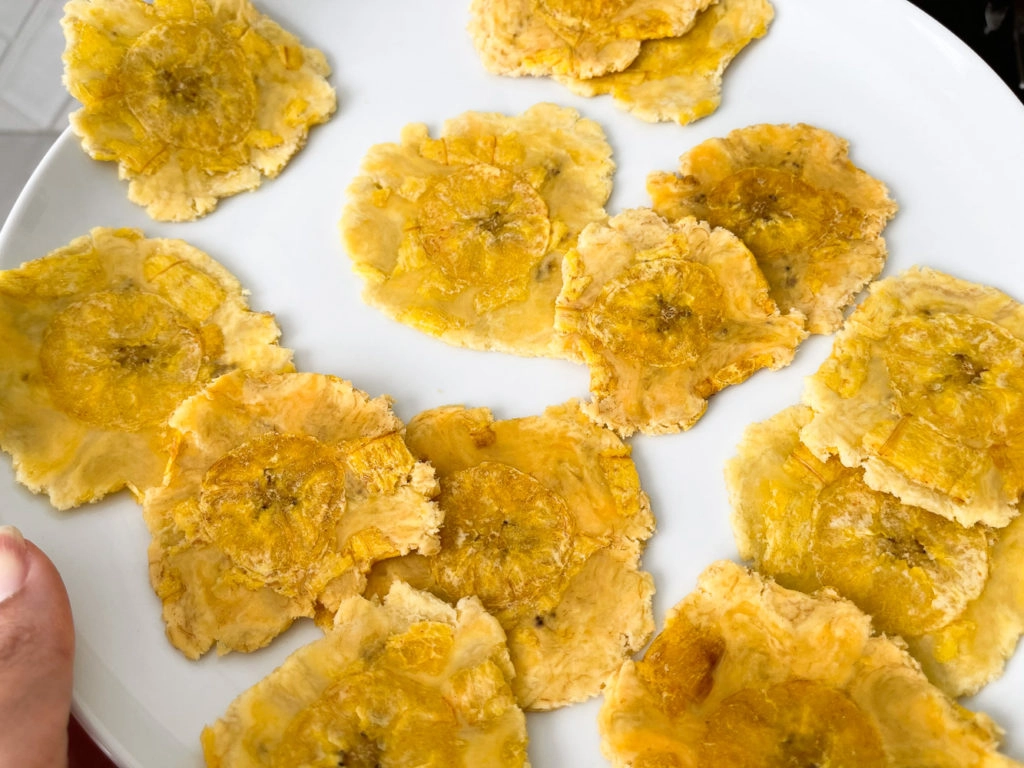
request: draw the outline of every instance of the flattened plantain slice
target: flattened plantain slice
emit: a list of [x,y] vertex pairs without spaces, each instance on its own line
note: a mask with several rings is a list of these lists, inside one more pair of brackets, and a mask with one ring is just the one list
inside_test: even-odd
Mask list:
[[707,719],[705,739],[698,749],[700,764],[736,768],[749,766],[753,754],[761,765],[781,768],[793,765],[854,765],[869,768],[884,768],[887,764],[882,743],[870,720],[847,695],[831,686],[808,680],[794,679],[760,688],[744,688],[725,698]]
[[825,585],[833,588],[871,615],[878,630],[903,637],[931,680],[953,698],[976,693],[983,685],[998,677],[1024,629],[1023,551],[1024,519],[1017,518],[1005,529],[993,530],[981,525],[967,528],[918,507],[902,505],[892,496],[865,486],[860,468],[845,468],[835,456],[821,462],[799,440],[799,431],[814,416],[808,407],[797,405],[747,429],[735,455],[725,468],[733,510],[732,523],[740,554],[781,585],[810,592]]
[[684,125],[714,112],[720,104],[724,71],[738,53],[752,41],[765,35],[774,17],[774,10],[768,0],[719,0],[699,14],[692,28],[681,36],[645,41],[641,44],[639,55],[622,71],[585,79],[566,76],[556,78],[574,92],[588,97],[609,94],[624,108],[641,118],[650,121],[673,121]]
[[756,567],[785,586],[810,591],[828,585],[872,615],[879,630],[906,637],[924,634],[952,622],[981,592],[989,576],[989,532],[981,527],[967,528],[918,507],[904,506],[895,497],[865,486],[860,468],[845,468],[835,456],[821,462],[799,441],[799,432],[814,416],[809,408],[796,405],[759,424],[750,426],[725,470],[733,508],[732,520],[741,557],[753,560]]
[[930,684],[901,644],[873,631],[869,617],[828,589],[812,596],[783,588],[728,561],[711,564],[699,578],[698,587],[670,612],[666,625],[640,661],[628,660],[608,681],[599,720],[603,751],[616,768],[663,768],[667,766],[754,766],[841,765],[890,767],[917,765],[951,768],[967,765],[992,767],[1021,765],[997,752],[1000,730],[986,715],[967,711]]
[[367,281],[363,299],[401,322],[455,345],[527,355],[562,356],[553,328],[554,303],[561,286],[560,260],[585,225],[605,217],[603,206],[611,191],[611,151],[599,126],[570,109],[539,103],[518,117],[470,112],[446,122],[440,138],[431,139],[424,124],[412,124],[403,129],[401,143],[372,146],[364,160],[361,174],[351,183],[340,229],[356,271]]
[[653,580],[639,569],[640,554],[655,525],[628,449],[611,431],[595,426],[572,401],[547,409],[542,416],[496,421],[486,408],[442,407],[421,413],[409,422],[407,439],[414,454],[431,462],[440,476],[441,493],[437,501],[445,514],[440,551],[431,557],[411,556],[377,563],[370,578],[370,591],[379,594],[398,578],[453,602],[469,594],[476,595],[505,628],[516,675],[512,685],[521,707],[537,710],[549,709],[596,696],[608,673],[645,643],[653,628],[652,610]]
[[1001,292],[922,267],[879,282],[836,337],[831,355],[806,384],[804,400],[816,413],[800,437],[820,459],[835,452],[845,466],[863,466],[866,484],[967,526],[978,522],[1001,528],[1018,514],[1017,505],[1024,488],[1024,307]]
[[303,373],[248,375],[241,372],[224,376],[185,403],[173,414],[170,424],[178,432],[176,448],[162,487],[150,489],[143,501],[145,518],[151,532],[150,579],[161,601],[169,640],[189,658],[198,658],[216,643],[219,652],[250,651],[267,644],[296,618],[334,611],[345,597],[362,592],[369,569],[376,560],[417,551],[429,553],[437,550],[441,512],[431,499],[438,491],[433,469],[412,457],[402,438],[403,424],[392,414],[389,397],[370,398],[338,377]]
[[708,397],[727,386],[743,381],[760,368],[776,369],[788,364],[805,333],[800,313],[780,314],[749,250],[733,234],[687,217],[671,224],[649,209],[633,209],[583,231],[577,248],[569,253],[563,263],[564,286],[556,308],[555,328],[590,367],[592,402],[583,407],[592,418],[626,436],[638,431],[655,434],[689,429],[705,411]]
[[732,131],[726,137],[708,140],[681,156],[679,173],[654,172],[646,183],[656,211],[671,220],[689,215],[733,231],[752,251],[782,312],[797,309],[805,315],[810,333],[830,333],[842,325],[844,309],[850,305],[859,291],[882,271],[887,253],[881,231],[898,210],[885,185],[850,163],[846,141],[822,129],[803,124],[789,125],[756,125]]
[[487,70],[493,73],[512,76],[557,74],[588,78],[622,70],[636,58],[640,50],[640,41],[681,35],[693,25],[696,15],[715,0],[618,0],[599,2],[591,0],[471,0],[469,32]]
[[84,149],[93,159],[117,162],[120,178],[129,180],[128,197],[156,220],[190,221],[214,210],[220,198],[259,187],[263,176],[274,178],[305,143],[311,126],[325,122],[336,109],[336,94],[326,79],[331,71],[322,52],[303,46],[297,38],[254,8],[248,0],[154,0],[70,0],[62,21],[66,41],[64,82],[69,92],[83,107],[71,115],[71,128],[80,138]]
[[181,240],[145,238],[139,230],[98,228],[44,257],[0,273],[0,434],[0,447],[12,455],[18,480],[36,493],[47,493],[54,507],[65,509],[96,500],[127,485],[137,496],[160,481],[171,452],[166,420],[180,403],[221,373],[238,368],[275,371],[291,369],[291,351],[277,345],[279,330],[272,315],[249,311],[241,285],[226,269],[204,253]]
[[981,594],[969,603],[965,611],[950,623],[924,635],[906,638],[910,649],[931,679],[951,696],[971,695],[999,677],[1024,635],[1024,516],[1018,516],[1006,527],[997,531],[989,553],[989,575]]
[[901,504],[895,497],[867,488],[859,470],[847,470],[843,476],[819,491],[814,506],[814,536],[813,559],[818,577],[873,615],[881,629],[903,635],[921,635],[945,625],[964,611],[969,602],[980,594],[989,575],[989,535],[981,525],[967,528],[921,508]]
[[812,418],[810,408],[793,405],[764,422],[749,425],[743,435],[735,456],[726,463],[724,473],[731,506],[731,524],[740,557],[753,563],[756,568],[785,587],[810,592],[821,587],[812,558],[814,501],[817,492],[845,474],[846,468],[834,461],[821,462],[799,441],[799,430]]
[[380,603],[356,596],[346,599],[339,607],[334,625],[325,637],[297,650],[276,670],[237,698],[218,721],[204,729],[201,740],[208,768],[255,768],[269,765],[314,768],[397,766],[528,768],[526,721],[511,692],[509,680],[514,673],[500,626],[473,597],[462,600],[454,607],[398,582]]

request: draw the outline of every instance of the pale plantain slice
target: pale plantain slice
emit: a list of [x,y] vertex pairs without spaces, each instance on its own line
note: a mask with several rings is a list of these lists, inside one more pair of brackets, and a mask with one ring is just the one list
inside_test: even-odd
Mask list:
[[780,314],[749,250],[733,234],[687,217],[671,224],[649,209],[633,209],[585,230],[576,249],[569,253],[563,263],[564,286],[556,308],[555,327],[575,353],[590,366],[592,402],[584,407],[590,417],[626,436],[638,431],[655,434],[689,429],[705,411],[708,397],[727,386],[741,382],[760,368],[780,369],[792,360],[796,346],[806,337],[800,313]]
[[515,702],[508,682],[514,673],[501,628],[475,598],[465,598],[454,607],[398,582],[380,603],[353,596],[341,603],[334,623],[326,636],[294,652],[279,668],[238,697],[219,720],[202,731],[203,751],[208,768],[257,768],[261,766],[301,766],[305,768],[416,766],[427,768],[529,768],[525,717]]
[[370,590],[379,594],[398,578],[452,601],[473,594],[503,624],[516,673],[512,686],[521,707],[541,711],[596,696],[608,673],[645,643],[652,630],[653,578],[639,569],[640,554],[655,525],[628,448],[611,431],[595,426],[574,401],[547,409],[542,416],[496,421],[486,408],[445,407],[426,411],[409,422],[407,439],[414,454],[433,463],[442,487],[438,502],[445,515],[439,552],[431,557],[411,556],[377,563],[370,578]]
[[764,422],[748,425],[733,457],[726,463],[724,473],[731,506],[731,524],[739,556],[785,587],[810,592],[821,587],[812,557],[814,506],[817,492],[844,475],[847,470],[839,462],[818,460],[799,440],[799,431],[810,419],[812,414],[809,408],[793,405]]
[[740,555],[784,586],[809,592],[829,585],[871,615],[878,630],[903,636],[933,683],[953,698],[975,693],[986,683],[998,677],[1024,629],[1024,600],[1021,596],[1024,520],[1017,518],[1005,529],[993,530],[979,524],[969,528],[917,507],[905,506],[888,493],[872,490],[863,481],[861,469],[844,467],[835,456],[821,462],[799,441],[799,430],[813,418],[811,409],[796,405],[746,430],[735,457],[726,464],[726,478],[733,509],[732,523]]
[[177,443],[162,486],[148,491],[142,504],[152,537],[149,554],[151,583],[162,602],[169,641],[190,658],[198,658],[215,643],[219,652],[250,651],[267,644],[296,618],[334,611],[345,597],[363,592],[367,572],[375,561],[413,551],[435,552],[441,513],[431,499],[438,491],[433,469],[411,456],[402,438],[403,424],[392,414],[389,397],[371,398],[337,377],[301,373],[250,375],[241,372],[225,375],[177,409],[170,422],[177,433]]
[[800,437],[820,459],[835,452],[845,466],[863,466],[865,482],[871,487],[894,494],[905,503],[919,506],[967,526],[978,522],[1001,528],[1018,514],[1017,505],[1024,487],[1024,307],[1002,292],[921,267],[874,284],[869,295],[837,336],[830,356],[807,382],[804,400],[816,413]]
[[864,484],[860,470],[847,470],[843,476],[818,492],[814,507],[813,558],[818,578],[855,602],[874,617],[881,630],[906,636],[921,635],[942,627],[964,612],[968,604],[980,594],[989,576],[989,532],[982,526],[965,527],[926,510],[902,504],[893,496],[873,490]]
[[54,507],[65,509],[96,500],[126,486],[137,496],[160,481],[172,446],[167,431],[167,419],[180,403],[221,373],[240,368],[276,371],[291,369],[291,351],[277,345],[280,332],[272,315],[249,310],[242,286],[222,265],[182,240],[145,238],[139,230],[98,228],[39,259],[0,273],[0,447],[12,455],[18,480],[36,493],[47,493]]
[[885,768],[887,764],[883,744],[870,720],[843,691],[813,680],[791,679],[764,687],[744,688],[724,698],[706,719],[706,734],[698,749],[699,764],[724,768],[748,768],[756,755],[757,765],[772,768],[784,768],[789,766],[848,765],[860,768]]
[[540,103],[518,116],[469,112],[446,122],[439,139],[430,138],[426,125],[412,124],[403,130],[400,144],[377,144],[367,152],[360,175],[351,183],[341,223],[342,237],[357,272],[367,281],[363,299],[401,322],[455,345],[527,355],[562,356],[553,328],[554,303],[561,286],[561,257],[588,223],[605,218],[603,206],[611,191],[611,150],[600,127],[573,110]]
[[825,765],[887,768],[1021,765],[997,752],[1000,732],[988,716],[967,711],[930,684],[901,643],[873,632],[869,617],[828,589],[811,596],[784,588],[730,562],[719,561],[705,569],[695,590],[671,610],[665,626],[639,661],[628,660],[608,681],[599,720],[603,751],[616,768],[665,768],[669,766],[766,766]]
[[1018,516],[1008,526],[998,531],[989,553],[989,575],[981,594],[967,605],[966,610],[950,623],[924,635],[906,638],[911,651],[920,662],[931,680],[952,696],[972,695],[1000,676],[1024,634],[1024,516]]
[[331,71],[322,52],[306,46],[246,0],[70,0],[61,21],[66,39],[64,85],[83,107],[71,115],[71,126],[91,158],[118,163],[120,177],[129,181],[128,197],[156,220],[189,221],[213,211],[220,198],[259,187],[263,176],[274,178],[305,143],[311,126],[325,122],[336,109],[336,94],[326,79]]
[[732,520],[741,557],[752,560],[757,568],[787,587],[811,591],[824,585],[834,588],[873,617],[880,631],[907,636],[921,635],[943,626],[959,616],[981,592],[989,576],[989,532],[982,527],[967,528],[925,510],[901,504],[894,496],[865,486],[860,468],[845,468],[835,456],[821,462],[799,440],[800,429],[814,417],[810,408],[796,405],[747,429],[734,457],[725,466],[733,509]]
[[487,70],[496,74],[517,76],[554,74],[588,78],[622,70],[636,58],[640,50],[640,41],[681,35],[691,27],[697,14],[715,0],[617,0],[598,2],[591,0],[471,0],[469,32]]
[[698,15],[692,28],[680,36],[642,41],[639,54],[624,70],[590,78],[560,76],[556,78],[576,93],[590,97],[609,93],[618,104],[640,118],[650,121],[673,121],[684,125],[714,112],[721,102],[722,80],[725,69],[740,51],[755,39],[765,35],[774,17],[774,10],[768,0],[719,0]]
[[797,309],[805,315],[810,333],[831,333],[843,323],[843,310],[853,302],[857,293],[883,270],[887,252],[881,231],[898,210],[885,185],[851,163],[848,154],[848,142],[825,130],[804,124],[790,125],[755,125],[733,131],[724,138],[709,139],[681,156],[679,173],[652,172],[646,184],[655,210],[670,219],[691,215],[734,232],[752,251],[782,312]]

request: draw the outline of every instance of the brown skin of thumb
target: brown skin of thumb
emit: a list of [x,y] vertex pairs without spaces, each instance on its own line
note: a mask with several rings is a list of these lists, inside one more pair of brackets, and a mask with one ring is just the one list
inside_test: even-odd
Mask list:
[[20,590],[0,604],[0,724],[0,767],[37,768],[62,768],[67,765],[67,733],[72,687],[72,670],[74,651],[74,632],[70,606],[63,581],[50,560],[32,542],[26,542],[28,566],[25,582]]

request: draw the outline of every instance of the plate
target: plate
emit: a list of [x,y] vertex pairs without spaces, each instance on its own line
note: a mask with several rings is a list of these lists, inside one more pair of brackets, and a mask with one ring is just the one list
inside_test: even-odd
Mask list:
[[[249,193],[227,199],[207,218],[187,224],[156,224],[130,202],[113,164],[90,161],[67,132],[56,142],[24,190],[0,236],[0,267],[9,268],[42,255],[97,226],[138,226],[150,236],[184,238],[222,262],[251,290],[250,306],[275,313],[299,369],[341,375],[373,395],[390,393],[403,420],[426,408],[451,403],[491,407],[499,419],[536,414],[550,404],[587,395],[587,371],[572,363],[456,349],[394,322],[360,302],[360,284],[339,241],[337,226],[347,186],[371,144],[397,140],[403,124],[425,121],[436,132],[444,120],[471,109],[517,114],[540,100],[571,106],[605,126],[618,168],[608,213],[649,204],[643,181],[651,170],[675,170],[678,156],[702,140],[754,123],[805,121],[849,138],[854,162],[887,183],[902,209],[884,233],[891,253],[885,275],[921,263],[1024,296],[1024,110],[1009,90],[964,44],[908,3],[891,0],[776,0],[776,18],[767,36],[743,52],[726,73],[723,105],[715,114],[689,126],[646,124],[618,109],[607,97],[581,99],[550,80],[498,78],[485,73],[467,35],[467,0],[360,2],[261,0],[259,7],[329,57],[339,98],[338,115],[313,131],[308,144],[278,178]],[[124,768],[200,767],[199,730],[221,714],[231,700],[318,632],[303,621],[262,652],[187,662],[164,638],[159,605],[147,582],[147,535],[138,506],[125,494],[70,513],[58,513],[14,483],[9,460],[0,461],[0,520],[17,525],[52,556],[68,585],[78,630],[74,709],[86,728]],[[817,336],[804,344],[791,368],[759,375],[714,397],[704,418],[689,433],[630,441],[659,525],[643,560],[657,582],[656,620],[693,588],[699,572],[714,559],[735,557],[722,470],[745,426],[799,401],[803,381],[830,351],[831,339]],[[534,768],[603,765],[595,721],[599,699],[528,718]],[[1008,754],[1024,760],[1024,653],[1018,653],[1004,677],[967,704],[987,711],[1006,729]]]

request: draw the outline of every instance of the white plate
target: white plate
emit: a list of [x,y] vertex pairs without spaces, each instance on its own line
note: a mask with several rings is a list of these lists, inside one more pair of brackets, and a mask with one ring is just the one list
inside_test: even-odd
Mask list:
[[[467,0],[364,2],[329,0],[262,0],[260,7],[330,57],[341,108],[331,123],[314,129],[308,145],[278,179],[251,193],[226,200],[208,218],[189,224],[157,224],[127,200],[113,164],[89,161],[68,133],[59,140],[36,172],[0,235],[0,267],[36,258],[99,225],[141,227],[148,235],[184,238],[227,265],[252,292],[251,306],[276,313],[299,369],[342,375],[372,394],[390,393],[405,420],[426,407],[452,403],[491,407],[500,419],[539,413],[545,406],[587,394],[587,373],[574,364],[455,349],[398,324],[360,303],[360,287],[336,234],[345,189],[370,144],[396,140],[404,123],[423,121],[436,131],[444,120],[469,109],[518,113],[540,100],[569,105],[605,126],[618,168],[609,213],[649,203],[643,180],[652,169],[675,170],[678,155],[703,140],[752,123],[806,121],[850,139],[853,161],[887,183],[902,209],[884,233],[890,249],[888,276],[919,262],[995,285],[1024,300],[1024,108],[977,56],[931,19],[901,0],[777,0],[777,17],[767,36],[743,53],[726,74],[724,103],[717,113],[690,126],[648,125],[617,109],[608,98],[582,99],[548,80],[498,78],[485,74],[465,32]],[[69,587],[78,631],[75,712],[122,767],[157,768],[202,765],[198,734],[240,693],[317,632],[305,622],[259,653],[188,662],[167,643],[145,565],[148,539],[137,505],[125,495],[64,515],[14,484],[8,459],[0,463],[0,521],[16,524],[54,558]],[[644,561],[657,582],[656,619],[693,588],[698,573],[713,559],[735,557],[721,470],[746,425],[799,401],[804,376],[814,371],[830,348],[830,338],[807,341],[792,367],[777,373],[763,372],[715,397],[701,423],[684,435],[633,440],[637,463],[659,522]],[[528,718],[534,767],[602,765],[593,702]],[[1008,753],[1024,760],[1024,661],[1019,653],[1004,678],[968,704],[988,710],[1006,729]]]

